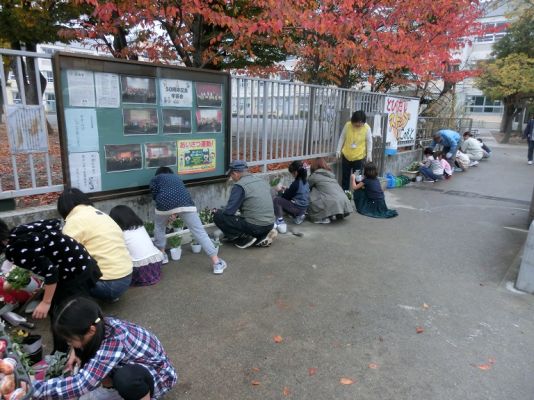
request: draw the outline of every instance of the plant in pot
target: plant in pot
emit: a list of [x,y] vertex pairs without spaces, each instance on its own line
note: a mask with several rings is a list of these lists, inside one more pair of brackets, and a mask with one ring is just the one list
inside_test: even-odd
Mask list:
[[179,232],[183,229],[184,223],[182,219],[178,216],[171,222],[172,229],[173,227],[174,232]]
[[191,248],[193,253],[200,253],[202,248],[200,244],[194,238],[191,243]]
[[15,266],[9,271],[10,272],[6,275],[6,279],[3,286],[4,290],[13,290],[17,291],[21,290],[30,294],[36,291],[40,286],[40,281],[36,278],[32,276],[31,272],[25,269]]
[[206,207],[199,212],[199,216],[203,225],[207,225],[208,224],[213,223],[213,216],[215,212],[215,209],[210,209],[207,207]]
[[181,257],[181,243],[182,239],[180,235],[173,235],[167,239],[167,243],[170,248],[170,252],[172,260],[179,260]]
[[148,234],[148,235],[152,237],[154,234],[154,228],[155,226],[153,222],[145,222],[144,225],[145,228]]
[[217,255],[219,250],[219,249],[222,245],[222,244],[219,239],[220,238],[216,238],[212,239],[212,242],[214,246],[217,251]]

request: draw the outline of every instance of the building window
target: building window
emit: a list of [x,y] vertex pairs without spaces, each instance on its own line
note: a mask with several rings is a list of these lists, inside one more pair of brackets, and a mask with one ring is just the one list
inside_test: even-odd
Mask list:
[[52,71],[45,71],[45,75],[46,75],[47,82],[52,83],[54,82],[54,78],[53,73]]
[[507,22],[499,22],[497,23],[487,23],[483,24],[483,29],[491,29],[492,32],[475,38],[476,42],[480,42],[493,43],[499,40],[506,35],[506,30]]
[[465,111],[469,113],[501,113],[503,110],[503,106],[501,100],[492,100],[484,96],[467,96],[466,100]]

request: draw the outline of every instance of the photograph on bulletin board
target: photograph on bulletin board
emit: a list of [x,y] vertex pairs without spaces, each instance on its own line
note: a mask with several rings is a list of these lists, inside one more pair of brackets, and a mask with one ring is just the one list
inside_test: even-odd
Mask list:
[[158,134],[158,114],[156,108],[137,108],[133,109],[123,109],[123,125],[124,135],[154,135]]
[[218,109],[202,109],[196,111],[197,132],[202,133],[220,133],[222,129],[222,110]]
[[163,127],[163,134],[177,134],[192,133],[191,110],[171,109],[162,109]]
[[197,106],[200,107],[222,107],[222,84],[204,83],[199,83],[195,83]]
[[141,144],[124,144],[122,145],[104,145],[105,155],[106,172],[118,172],[131,170],[142,169],[142,161]]
[[212,171],[216,169],[216,139],[204,139],[202,140],[182,140],[178,141],[178,174],[191,174]]
[[177,148],[176,142],[163,142],[159,143],[145,143],[145,160],[146,168],[155,168],[163,166],[175,166],[177,163]]
[[125,76],[121,76],[121,94],[123,103],[153,104],[156,104],[156,87],[154,78],[144,78]]

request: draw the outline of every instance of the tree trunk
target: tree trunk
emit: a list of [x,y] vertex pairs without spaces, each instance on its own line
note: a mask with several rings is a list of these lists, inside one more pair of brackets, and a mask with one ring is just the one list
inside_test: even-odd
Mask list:
[[513,119],[515,115],[516,109],[515,105],[510,101],[505,99],[504,104],[504,110],[502,123],[501,125],[504,135],[501,143],[508,143],[511,135],[512,125]]

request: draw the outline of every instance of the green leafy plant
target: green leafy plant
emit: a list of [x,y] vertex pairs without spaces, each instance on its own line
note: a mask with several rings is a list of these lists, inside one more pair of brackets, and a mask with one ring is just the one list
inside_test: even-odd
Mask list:
[[353,197],[353,195],[352,191],[348,190],[345,190],[345,193],[349,201],[352,201]]
[[146,222],[145,221],[144,226],[146,230],[149,235],[149,236],[153,236],[154,232],[154,230],[155,226],[153,222]]
[[419,171],[419,166],[420,168],[419,162],[415,161],[414,160],[406,169],[406,171],[414,172]]
[[215,212],[215,209],[211,209],[207,207],[206,207],[199,212],[199,216],[203,225],[213,223],[213,216]]
[[30,283],[31,279],[31,274],[28,270],[15,266],[11,270],[7,276],[6,279],[10,286],[15,290],[19,290],[24,288]]
[[216,239],[212,239],[212,242],[214,246],[215,247],[217,248],[222,246],[222,242],[221,244],[220,240]]
[[56,352],[51,355],[47,355],[45,358],[46,364],[47,362],[48,367],[46,371],[46,379],[49,379],[63,376],[65,366],[68,360],[67,354],[60,352]]
[[172,221],[171,225],[173,228],[178,229],[183,228],[184,224],[183,220],[179,217],[177,217]]
[[174,236],[170,236],[167,240],[167,243],[170,248],[178,248],[181,246],[182,238],[180,235],[172,235]]
[[281,178],[279,177],[278,177],[274,178],[274,179],[270,181],[270,186],[273,187],[277,186],[281,181]]

